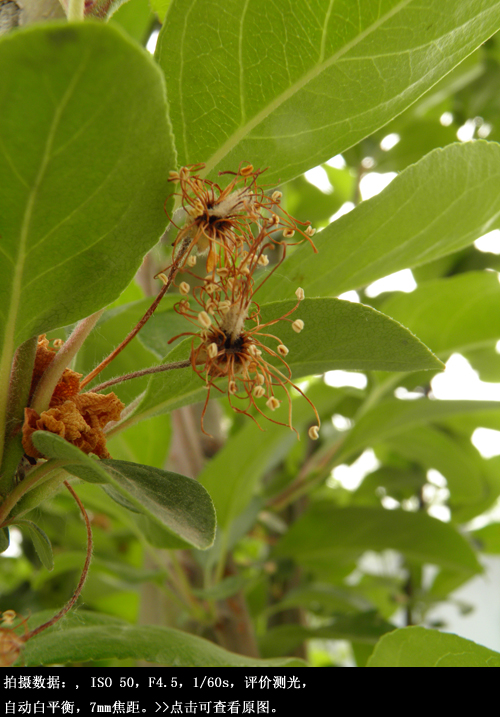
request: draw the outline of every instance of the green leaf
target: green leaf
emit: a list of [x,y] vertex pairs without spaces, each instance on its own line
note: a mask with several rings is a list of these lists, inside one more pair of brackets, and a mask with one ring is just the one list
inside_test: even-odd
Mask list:
[[150,4],[151,8],[158,16],[161,22],[163,23],[166,14],[171,0],[150,0]]
[[[129,587],[146,581],[150,581],[161,584],[167,576],[167,572],[158,569],[150,570],[135,567],[119,559],[113,560],[106,560],[94,554],[92,558],[92,575],[103,574],[111,577],[115,582],[119,580],[123,583],[122,587]],[[55,560],[54,568],[49,576],[41,571],[33,577],[33,587],[38,590],[49,580],[68,572],[78,571],[85,563],[86,553],[82,551],[71,550],[63,553],[58,553]]]
[[76,465],[82,464],[87,468],[85,480],[90,482],[103,483],[107,483],[107,477],[106,473],[102,467],[100,461],[85,454],[75,446],[57,435],[46,431],[34,431],[32,440],[35,446],[45,458],[51,458],[67,462],[69,466],[74,463]]
[[356,505],[379,506],[381,498],[380,488],[384,489],[382,495],[386,494],[400,502],[419,493],[426,481],[425,471],[414,466],[395,467],[386,465],[368,474],[352,495],[352,503]]
[[356,592],[356,588],[344,586],[340,587],[325,583],[309,583],[289,591],[283,599],[267,608],[265,613],[274,613],[296,607],[304,608],[309,611],[321,615],[326,615],[334,613],[351,613],[359,611],[368,611],[373,607],[371,602]]
[[[293,433],[282,426],[262,421],[263,431],[251,420],[233,437],[224,446],[205,467],[199,476],[199,480],[211,495],[215,506],[219,527],[223,529],[228,527],[235,518],[240,515],[256,490],[257,485],[264,473],[276,465],[287,455],[297,439]],[[344,395],[341,391],[321,384],[306,393],[316,406],[319,413],[331,414]],[[293,402],[293,424],[299,430],[314,419],[310,405],[301,397],[297,397]],[[287,421],[287,406],[283,406],[271,416],[280,421]]]
[[268,629],[259,641],[259,646],[263,655],[271,657],[290,653],[308,639],[345,640],[352,640],[371,645],[375,644],[381,636],[394,629],[394,625],[387,622],[374,611],[347,616],[342,616],[331,622],[319,627],[308,627],[300,625],[282,625]]
[[[386,316],[368,306],[332,298],[303,300],[293,317],[303,319],[306,328],[298,335],[287,322],[268,330],[277,335],[289,350],[287,361],[294,379],[335,369],[409,371],[423,369],[440,369],[443,365],[420,341],[403,327]],[[141,402],[126,423],[134,422],[161,412],[168,412],[188,403],[204,400],[207,396],[205,386],[190,368],[154,374]],[[295,306],[297,302],[283,301],[261,306],[262,323],[280,318]],[[168,363],[188,358],[192,339],[187,339],[170,353],[163,362]],[[264,338],[265,343],[275,350],[277,342]],[[268,356],[269,361],[283,370],[283,364]],[[160,318],[167,326],[169,313],[164,313]]]
[[382,304],[381,309],[386,313],[418,335],[444,361],[454,352],[461,352],[495,345],[500,338],[500,285],[497,273],[487,272],[467,272],[467,273],[423,283],[409,294],[398,292]]
[[129,430],[119,434],[107,442],[107,446],[112,456],[116,459],[153,466],[160,468],[164,466],[170,449],[171,436],[170,417],[166,415],[162,415],[132,426]]
[[[293,317],[302,319],[306,327],[298,336],[288,324],[280,325],[277,334],[290,350],[287,358],[295,377],[314,374],[336,369],[353,370],[371,370],[410,371],[424,369],[442,369],[443,365],[419,339],[390,318],[366,305],[330,298],[306,299],[302,301]],[[282,316],[294,306],[294,302],[278,302],[262,306],[262,319],[264,323]]]
[[436,426],[425,425],[413,426],[410,431],[402,432],[386,441],[391,448],[407,458],[420,464],[426,469],[433,468],[439,471],[446,479],[451,495],[450,499],[451,507],[476,503],[485,496],[484,482],[484,460],[468,438],[452,435]]
[[114,618],[79,610],[77,616],[67,616],[57,626],[56,630],[47,630],[29,641],[23,654],[23,661],[26,666],[37,666],[47,664],[101,660],[110,658],[144,660],[166,666],[183,667],[292,667],[307,666],[302,660],[287,658],[264,660],[237,655],[197,636],[171,628],[152,626],[133,626]]
[[214,541],[216,517],[210,496],[196,480],[148,466],[144,466],[123,461],[104,460],[105,468],[115,487],[150,519],[155,518],[162,528],[167,528],[192,546],[202,549],[209,548]]
[[156,56],[166,75],[171,117],[181,165],[206,162],[208,171],[236,169],[243,160],[260,167],[272,166],[265,181],[285,181],[326,160],[366,137],[405,109],[497,30],[500,24],[500,9],[496,0],[474,0],[458,5],[455,0],[441,0],[438,6],[433,0],[384,0],[378,3],[318,2],[297,5],[293,0],[282,0],[278,3],[255,0],[243,4],[238,0],[173,0],[159,38]]
[[405,401],[392,398],[382,401],[368,412],[361,416],[349,433],[340,451],[339,460],[344,459],[358,450],[381,442],[417,426],[431,422],[442,423],[450,419],[463,421],[468,425],[468,417],[474,428],[479,425],[495,427],[498,425],[500,416],[498,403],[494,401],[483,401],[420,399],[412,401]]
[[395,147],[388,151],[382,151],[379,146],[375,152],[376,172],[398,172],[415,163],[431,151],[438,147],[443,147],[456,141],[457,126],[453,124],[449,126],[443,126],[437,117],[421,120],[415,119],[407,124],[404,123],[398,128],[398,118],[380,133],[386,135],[393,131],[399,134],[400,140]]
[[26,528],[33,543],[37,554],[41,562],[46,569],[50,571],[53,569],[54,564],[52,548],[51,542],[45,532],[36,524],[32,521],[23,519],[15,521],[15,524],[22,528]]
[[154,22],[154,17],[152,14],[148,0],[128,0],[115,11],[110,19],[111,24],[117,24],[127,31],[129,35],[135,39],[140,43],[145,45],[149,37],[150,32]]
[[119,30],[96,22],[37,25],[5,36],[0,43],[0,75],[5,78],[0,91],[0,131],[1,283],[0,344],[5,334],[5,351],[10,355],[15,346],[32,336],[83,318],[115,299],[131,280],[147,250],[156,243],[167,222],[162,204],[170,192],[167,182],[169,169],[174,165],[162,77],[150,56]]
[[471,537],[476,541],[480,551],[489,554],[500,554],[500,523],[496,522],[497,523],[491,523],[471,533]]
[[308,246],[303,245],[286,260],[286,276],[262,287],[260,301],[279,299],[290,284],[304,287],[307,296],[330,296],[361,287],[393,272],[426,263],[467,246],[480,236],[500,225],[500,145],[477,140],[473,143],[455,144],[434,151],[402,172],[378,195],[360,204],[352,211],[336,220],[314,238],[319,254],[312,254]]
[[[85,376],[102,360],[110,354],[122,341],[135,326],[152,303],[152,298],[133,302],[105,311],[99,320],[95,328],[87,338],[78,353],[75,363],[74,370]],[[135,340],[132,344],[116,356],[108,367],[97,376],[89,385],[89,390],[93,390],[93,387],[114,377],[130,373],[150,366],[155,363],[154,354],[147,350],[142,342]],[[112,389],[121,400],[126,404],[132,401],[147,385],[147,377],[121,383]]]
[[223,579],[215,585],[205,589],[194,589],[193,593],[195,596],[204,600],[225,600],[247,587],[251,579],[240,574],[236,574]]
[[0,553],[2,553],[9,548],[10,541],[9,531],[7,527],[5,527],[0,529]]
[[500,667],[500,654],[466,639],[453,634],[444,633],[419,627],[407,627],[395,631],[381,638],[368,662],[367,667]]
[[410,560],[420,563],[430,563],[472,575],[482,571],[474,552],[467,541],[452,525],[444,523],[425,514],[398,510],[387,510],[380,508],[359,507],[337,508],[327,501],[313,504],[278,543],[274,550],[275,557],[290,556],[301,565],[313,570],[320,570],[332,563],[350,560],[369,550],[381,551],[387,549],[398,550]]
[[215,531],[215,514],[210,497],[203,487],[197,481],[187,477],[148,466],[123,461],[105,460],[98,461],[86,455],[60,437],[45,431],[38,431],[33,434],[33,443],[45,456],[66,460],[65,470],[87,481],[105,483],[113,489],[113,498],[118,493],[120,497],[119,503],[133,507],[162,529],[172,533],[177,547],[190,545],[204,550],[213,543]]

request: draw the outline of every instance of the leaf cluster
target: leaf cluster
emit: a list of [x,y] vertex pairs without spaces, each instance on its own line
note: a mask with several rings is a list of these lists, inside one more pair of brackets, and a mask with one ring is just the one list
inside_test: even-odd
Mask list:
[[[31,611],[30,630],[42,624],[71,594],[85,539],[75,507],[59,487],[68,479],[93,517],[94,561],[83,593],[87,608],[26,642],[24,664],[133,664],[137,659],[177,666],[338,665],[330,641],[348,640],[351,660],[360,666],[499,666],[499,654],[436,628],[432,612],[442,601],[455,601],[454,591],[482,572],[481,553],[500,551],[497,523],[475,531],[470,522],[494,506],[500,494],[500,460],[483,457],[470,440],[477,427],[500,430],[500,409],[496,401],[437,400],[431,382],[454,353],[461,353],[485,381],[499,381],[500,295],[498,255],[479,251],[473,242],[500,226],[500,162],[498,100],[500,4],[495,0],[421,0],[351,3],[215,0],[128,1],[106,21],[52,22],[13,31],[0,39],[0,339],[0,399],[2,546],[5,551],[13,525],[22,530],[22,557],[1,559],[2,610]],[[306,292],[299,311],[306,329],[298,336],[289,325],[279,329],[293,377],[317,408],[324,427],[316,445],[271,422],[262,430],[254,421],[231,413],[224,401],[209,403],[210,441],[197,427],[206,389],[190,366],[118,383],[115,392],[127,406],[121,421],[107,428],[112,459],[99,460],[46,430],[34,433],[33,442],[46,459],[33,468],[25,463],[18,429],[28,400],[36,336],[67,338],[76,323],[103,311],[72,363],[75,370],[86,376],[130,331],[151,303],[155,276],[171,259],[165,232],[176,208],[168,172],[202,162],[210,180],[245,163],[264,169],[269,190],[279,185],[287,212],[322,229],[314,238],[317,255],[306,242],[288,249],[286,260],[257,293],[263,322],[273,321],[290,311],[297,286]],[[175,338],[189,329],[175,310],[176,293],[167,296],[134,341],[100,376],[99,381],[189,358],[192,340]],[[418,286],[410,293],[390,292],[373,297],[372,282],[410,268]],[[370,450],[376,461],[351,490],[339,477]],[[391,171],[397,175],[382,192],[361,202],[365,179]],[[296,394],[292,397],[294,425],[307,436],[311,407]],[[357,372],[365,387],[332,386],[333,371]],[[320,189],[303,174],[320,165],[327,186]],[[141,47],[160,26],[154,58]],[[272,417],[288,424],[285,404]],[[475,141],[456,141],[465,126]]]

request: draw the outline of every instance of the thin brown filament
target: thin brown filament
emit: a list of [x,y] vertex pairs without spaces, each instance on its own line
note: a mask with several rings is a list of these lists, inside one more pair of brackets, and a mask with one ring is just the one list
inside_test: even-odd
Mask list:
[[70,599],[58,613],[47,622],[34,629],[21,638],[25,642],[51,626],[60,620],[74,605],[80,596],[88,574],[93,548],[92,532],[89,517],[81,501],[76,493],[67,481],[64,481],[64,484],[73,497],[79,508],[85,522],[87,535],[87,546],[86,557],[82,572],[77,586],[75,591]]

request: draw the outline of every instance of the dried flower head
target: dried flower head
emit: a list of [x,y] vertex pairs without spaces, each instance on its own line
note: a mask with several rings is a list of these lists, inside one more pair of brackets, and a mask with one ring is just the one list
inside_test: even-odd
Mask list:
[[[27,455],[33,458],[43,458],[32,442],[32,434],[38,430],[45,430],[60,436],[86,453],[93,453],[101,458],[110,458],[106,446],[106,438],[103,429],[108,423],[119,419],[124,406],[114,393],[102,394],[90,392],[79,394],[81,375],[69,369],[65,369],[53,393],[48,410],[44,411],[39,415],[33,408],[25,408],[25,419],[22,431],[23,435],[23,446]],[[50,347],[47,339],[42,334],[38,342],[32,385],[33,393],[44,371],[55,356],[55,350]]]
[[186,218],[185,224],[179,231],[174,244],[174,261],[172,266],[175,270],[184,264],[193,265],[188,256],[194,248],[201,254],[208,252],[206,267],[211,272],[216,266],[224,264],[226,251],[233,252],[241,250],[246,242],[251,241],[259,231],[263,240],[270,239],[276,243],[282,243],[282,238],[272,238],[274,233],[281,232],[284,237],[291,237],[297,232],[315,248],[312,242],[309,223],[300,223],[285,212],[280,206],[281,192],[276,191],[270,196],[266,195],[264,188],[257,184],[257,180],[264,170],[254,169],[252,165],[243,166],[236,172],[220,172],[219,175],[232,175],[232,179],[224,189],[214,182],[200,177],[199,172],[205,168],[203,164],[182,167],[178,172],[171,172],[169,181],[178,183],[180,188],[178,193]]
[[[283,321],[293,322],[288,317],[295,311],[301,300],[301,296],[294,307],[280,318],[263,323],[260,317],[260,308],[254,298],[256,292],[278,267],[284,258],[264,278],[256,287],[254,275],[264,251],[270,246],[262,241],[263,228],[258,236],[248,241],[248,249],[243,256],[235,249],[225,253],[225,266],[205,278],[203,284],[193,289],[193,298],[199,306],[192,308],[183,301],[175,305],[175,310],[196,326],[197,330],[176,336],[172,341],[183,335],[192,335],[191,363],[194,371],[203,379],[208,390],[202,417],[202,431],[203,419],[212,389],[227,394],[230,405],[235,411],[253,417],[249,412],[252,407],[259,413],[275,423],[288,426],[293,430],[289,387],[295,388],[312,406],[319,424],[319,417],[313,404],[291,380],[291,371],[284,357],[288,354],[288,350],[279,337],[266,332],[269,327]],[[273,411],[277,409],[282,401],[276,396],[276,391],[283,391],[288,401],[289,410],[288,423],[284,424],[268,417],[259,406],[260,399]],[[277,341],[276,350],[268,347],[266,339]],[[218,385],[218,379],[227,379],[226,391]]]

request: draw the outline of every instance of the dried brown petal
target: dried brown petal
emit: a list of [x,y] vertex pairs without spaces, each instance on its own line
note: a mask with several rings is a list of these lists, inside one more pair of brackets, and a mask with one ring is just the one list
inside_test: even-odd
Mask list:
[[87,454],[91,452],[101,458],[109,458],[109,454],[106,448],[106,437],[103,431],[104,426],[110,421],[119,419],[124,404],[112,393],[106,395],[93,393],[87,393],[75,397],[38,415],[32,408],[25,408],[25,422],[23,428],[23,446],[26,454],[34,458],[43,457],[32,443],[31,435],[38,430],[45,430],[60,436]]
[[[56,355],[56,349],[50,346],[45,334],[39,335],[30,391],[30,400],[33,395],[40,380],[43,374]],[[82,374],[77,373],[69,369],[65,369],[57,385],[50,402],[50,407],[61,404],[69,398],[77,394],[79,390],[79,385]]]

